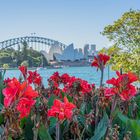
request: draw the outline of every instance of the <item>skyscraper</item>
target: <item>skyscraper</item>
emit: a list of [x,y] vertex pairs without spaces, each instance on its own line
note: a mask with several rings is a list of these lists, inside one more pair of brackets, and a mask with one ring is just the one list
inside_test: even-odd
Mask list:
[[84,58],[88,58],[89,50],[89,44],[85,44],[84,47]]
[[92,55],[93,57],[96,52],[96,45],[95,44],[91,44],[90,47],[89,55],[90,53],[91,57]]
[[91,44],[91,49],[92,51],[96,51],[96,45],[95,44]]

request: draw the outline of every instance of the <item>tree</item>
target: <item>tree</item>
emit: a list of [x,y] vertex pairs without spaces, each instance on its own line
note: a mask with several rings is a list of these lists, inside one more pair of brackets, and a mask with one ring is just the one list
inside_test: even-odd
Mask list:
[[10,68],[11,67],[16,67],[20,66],[23,61],[27,61],[28,62],[28,66],[31,67],[37,67],[41,65],[42,66],[47,66],[48,64],[47,60],[46,60],[45,56],[42,55],[41,52],[39,52],[33,49],[34,48],[29,48],[27,42],[23,42],[22,45],[23,46],[18,45],[18,49],[16,50],[12,48],[7,48],[2,50],[1,48],[0,53],[0,66],[1,68],[3,64],[8,64]]
[[46,58],[42,53],[41,55],[41,64],[42,62],[41,66],[46,67],[44,66],[48,66],[48,62]]
[[124,70],[125,72],[130,71],[135,72],[139,77],[140,75],[140,11],[138,10],[130,10],[130,11],[123,14],[121,18],[116,21],[115,21],[113,25],[109,25],[105,27],[103,32],[101,33],[106,36],[107,36],[108,39],[114,43],[112,47],[107,50],[107,53],[110,53],[112,50],[112,59],[111,64],[112,62],[112,67],[116,70],[120,68],[123,68],[123,72]]
[[10,68],[9,67],[9,65],[7,64],[3,64],[3,68],[6,69]]
[[24,41],[22,45],[23,45],[22,49],[23,57],[24,60],[27,60],[28,52],[28,46],[27,42]]
[[28,67],[29,66],[28,61],[23,61],[21,64],[21,66],[27,66]]

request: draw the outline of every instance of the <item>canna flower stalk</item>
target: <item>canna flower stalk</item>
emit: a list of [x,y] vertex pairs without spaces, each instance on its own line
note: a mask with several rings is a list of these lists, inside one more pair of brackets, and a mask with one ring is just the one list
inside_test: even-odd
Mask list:
[[103,85],[103,79],[104,69],[106,64],[110,59],[110,57],[108,55],[102,54],[101,53],[96,56],[94,56],[94,59],[91,65],[92,66],[97,67],[97,71],[99,67],[100,70],[101,72],[100,87],[104,86]]
[[[103,79],[104,69],[106,64],[110,59],[110,57],[108,55],[102,54],[101,53],[96,56],[94,56],[94,59],[91,65],[92,66],[97,68],[97,70],[100,69],[101,73],[100,83],[100,87],[104,86],[103,85]],[[96,127],[99,119],[99,112],[100,112],[98,104],[99,100],[99,98],[97,99],[96,108],[96,116],[95,123]]]
[[54,103],[50,110],[48,110],[48,116],[50,117],[54,117],[58,119],[57,123],[56,124],[56,140],[60,140],[60,123],[64,121],[66,119],[70,120],[71,119],[73,114],[72,110],[77,107],[72,103],[71,104],[65,96],[64,98],[64,102],[60,102],[62,101],[56,99],[55,101],[54,99]]

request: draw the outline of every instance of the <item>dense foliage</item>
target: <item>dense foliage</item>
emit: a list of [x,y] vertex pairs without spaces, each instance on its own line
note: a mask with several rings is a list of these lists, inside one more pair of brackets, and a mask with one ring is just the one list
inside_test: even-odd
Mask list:
[[25,41],[20,47],[19,45],[17,50],[16,50],[12,48],[2,49],[0,51],[0,67],[4,66],[3,65],[3,64],[7,64],[11,67],[18,67],[20,65],[26,65],[30,67],[36,67],[44,65],[44,66],[48,65],[47,61],[43,55],[39,52],[34,50],[31,48],[29,48],[27,43]]
[[19,80],[15,78],[9,79],[9,78],[4,80],[4,71],[0,72],[0,110],[1,108],[0,117],[0,135],[2,140],[55,140],[99,140],[103,139],[110,140],[139,140],[140,136],[140,113],[139,109],[140,105],[140,97],[137,92],[136,88],[133,84],[133,82],[137,81],[137,77],[131,72],[121,74],[118,72],[116,72],[117,77],[115,77],[107,81],[107,84],[111,84],[113,86],[109,87],[103,86],[103,79],[104,69],[110,57],[104,54],[100,54],[95,57],[93,61],[92,66],[98,68],[101,72],[101,78],[100,87],[96,87],[94,84],[90,84],[86,81],[82,79],[71,76],[65,73],[61,75],[56,71],[48,80],[48,88],[43,87],[42,78],[36,71],[28,71],[26,66],[20,66],[19,69],[22,74],[22,79],[20,76]]
[[130,11],[123,14],[121,18],[116,21],[111,25],[109,25],[104,28],[103,35],[107,36],[108,39],[113,43],[112,47],[107,50],[103,50],[107,53],[112,56],[112,62],[111,60],[112,68],[115,70],[121,68],[126,72],[131,71],[135,73],[140,77],[140,11],[138,10],[130,10]]

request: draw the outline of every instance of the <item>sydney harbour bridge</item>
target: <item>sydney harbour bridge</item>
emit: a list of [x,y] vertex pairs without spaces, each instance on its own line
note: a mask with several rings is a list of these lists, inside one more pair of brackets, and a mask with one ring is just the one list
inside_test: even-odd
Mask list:
[[62,60],[71,60],[71,61],[83,59],[84,57],[82,50],[83,49],[74,49],[74,46],[72,42],[70,45],[66,45],[63,43],[59,42],[59,41],[47,38],[35,36],[26,36],[24,37],[13,38],[11,39],[5,40],[1,42],[0,43],[0,50],[4,50],[9,49],[20,50],[23,46],[27,45],[26,46],[30,48],[28,49],[32,48],[32,49],[40,52],[48,61],[55,60],[61,61]]
[[42,53],[46,58],[49,62],[49,60],[53,60],[53,54],[56,53],[62,53],[62,51],[68,46],[58,41],[51,39],[42,37],[34,36],[26,36],[24,37],[13,38],[11,39],[5,40],[1,42],[0,43],[0,50],[3,49],[7,49],[12,48],[16,50],[20,48],[18,47],[21,46],[25,43],[28,45],[26,46]]
[[36,50],[41,51],[39,50],[44,50],[44,51],[48,49],[48,47],[57,46],[55,47],[60,47],[62,49],[66,48],[68,46],[58,41],[51,39],[42,37],[34,36],[26,36],[24,37],[13,38],[11,39],[5,40],[1,42],[0,43],[0,49],[12,48],[16,49],[18,45],[23,44],[25,42],[27,43],[29,47],[31,47]]

